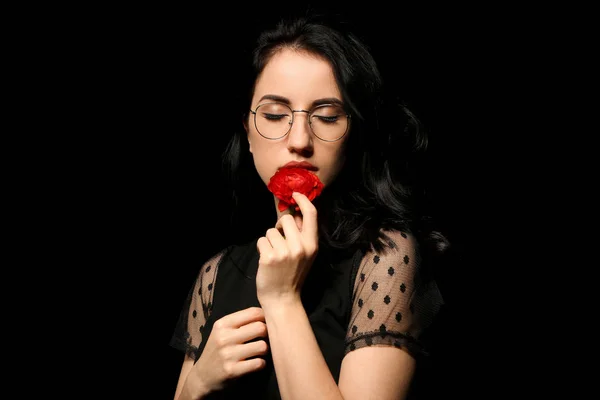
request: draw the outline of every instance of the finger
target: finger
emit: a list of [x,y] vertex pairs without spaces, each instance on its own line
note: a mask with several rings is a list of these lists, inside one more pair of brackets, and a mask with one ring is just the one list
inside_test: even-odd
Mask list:
[[298,205],[302,214],[302,218],[303,222],[302,232],[307,234],[312,237],[317,235],[318,231],[317,224],[317,211],[315,207],[311,201],[303,194],[298,192],[294,192],[292,196]]
[[282,248],[280,247],[286,246],[286,241],[279,230],[275,228],[271,228],[266,231],[266,236],[270,243],[273,248]]
[[[299,244],[301,239],[301,234],[297,222],[296,218],[290,215],[285,215],[280,218],[275,226],[280,228],[284,233],[284,236],[286,240],[288,246],[292,246],[297,243]],[[299,217],[300,221],[303,218]]]
[[232,376],[237,377],[242,376],[255,371],[262,369],[266,366],[266,361],[261,358],[251,358],[251,359],[240,361],[235,364],[232,371]]
[[265,340],[259,340],[248,343],[238,345],[234,347],[233,354],[236,360],[245,360],[249,358],[254,357],[261,356],[266,354],[268,350],[268,346]]
[[265,317],[262,308],[258,307],[250,307],[245,309],[229,314],[221,318],[215,322],[214,327],[227,327],[238,328],[256,321],[260,321],[265,322]]
[[266,237],[262,237],[258,239],[257,244],[257,249],[260,255],[261,254],[265,254],[272,250],[272,246],[268,239]]
[[240,327],[233,332],[231,338],[231,343],[244,343],[260,338],[267,338],[268,336],[267,328],[265,323],[261,321],[256,321],[249,324]]
[[[283,236],[286,237],[285,233],[283,229],[283,224],[282,226],[281,221],[285,216],[285,218],[289,218],[289,217],[293,218],[294,221],[296,221],[296,226],[297,228],[301,233],[302,229],[302,214],[298,213],[293,214],[285,214],[280,217],[275,225],[275,228],[280,229],[278,230],[284,234]],[[286,217],[286,215],[290,216]]]

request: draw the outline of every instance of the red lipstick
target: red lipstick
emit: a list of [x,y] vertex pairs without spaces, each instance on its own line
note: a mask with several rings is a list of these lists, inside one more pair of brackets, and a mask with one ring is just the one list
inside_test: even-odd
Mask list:
[[291,161],[286,164],[282,167],[280,168],[301,168],[306,169],[312,171],[316,171],[319,169],[310,163],[305,161],[299,162],[295,161]]

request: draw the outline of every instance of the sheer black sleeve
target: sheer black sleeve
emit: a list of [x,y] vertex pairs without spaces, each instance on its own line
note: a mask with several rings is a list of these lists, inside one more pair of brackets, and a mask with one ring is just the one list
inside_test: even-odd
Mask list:
[[390,240],[388,245],[383,252],[370,251],[365,254],[358,268],[354,284],[352,313],[346,337],[346,353],[367,346],[394,346],[403,349],[414,355],[427,353],[418,339],[420,334],[430,324],[444,302],[434,280],[424,281],[419,273],[420,262],[417,242],[413,236],[403,232],[391,231],[386,233]]
[[173,335],[170,342],[171,346],[184,352],[192,358],[196,359],[198,355],[198,349],[203,340],[202,331],[211,311],[215,280],[219,264],[224,254],[223,250],[203,264],[198,274],[196,279],[189,292],[180,315]]

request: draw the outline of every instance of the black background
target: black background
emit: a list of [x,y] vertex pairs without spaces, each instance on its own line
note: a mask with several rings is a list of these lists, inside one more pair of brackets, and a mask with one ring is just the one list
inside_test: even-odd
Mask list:
[[[208,121],[206,107],[226,101],[236,89],[235,76],[239,53],[274,16],[296,7],[259,9],[259,3],[188,9],[161,6],[103,12],[78,20],[77,29],[65,33],[72,38],[85,31],[85,37],[74,40],[79,57],[74,67],[81,81],[73,89],[73,103],[78,114],[81,145],[69,170],[83,189],[77,193],[79,214],[73,237],[89,268],[94,268],[90,281],[99,287],[91,296],[83,284],[86,331],[94,334],[97,357],[104,358],[102,380],[140,398],[172,398],[183,355],[168,346],[179,311],[201,263],[227,243],[228,200],[219,175],[219,159],[230,130],[238,124],[234,117],[218,126]],[[497,360],[505,355],[496,297],[499,251],[490,241],[501,219],[497,198],[491,184],[505,167],[505,152],[517,131],[507,131],[506,98],[512,84],[512,71],[521,54],[512,34],[521,22],[503,10],[473,10],[379,6],[369,3],[368,8],[328,7],[360,22],[361,34],[373,50],[388,84],[393,85],[427,126],[431,139],[427,180],[429,206],[458,252],[452,268],[440,272],[440,286],[447,303],[435,332],[435,352],[427,366],[429,373],[418,381],[426,398],[479,398],[497,386]],[[493,188],[503,187],[498,179]]]

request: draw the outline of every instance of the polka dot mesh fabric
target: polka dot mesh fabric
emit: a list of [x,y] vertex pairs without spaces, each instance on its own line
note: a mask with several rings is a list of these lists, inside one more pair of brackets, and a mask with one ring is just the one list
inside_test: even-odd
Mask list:
[[352,311],[346,338],[346,352],[367,346],[393,346],[405,349],[413,354],[426,352],[418,341],[418,336],[431,322],[443,303],[442,298],[435,281],[425,282],[420,279],[418,249],[414,237],[401,232],[385,232],[390,239],[389,245],[384,252],[377,253],[373,251],[366,253],[358,269],[354,285]]
[[212,295],[217,274],[218,266],[224,254],[224,250],[211,258],[203,265],[195,282],[192,292],[190,293],[191,299],[187,319],[187,331],[185,334],[186,346],[186,354],[192,358],[196,358],[196,353],[203,339],[202,332],[205,324],[210,314],[212,307]]
[[[418,340],[420,333],[429,325],[443,303],[442,297],[434,281],[423,281],[419,273],[419,259],[417,245],[413,237],[402,232],[387,232],[389,241],[385,251],[379,252],[372,251],[365,253],[357,269],[352,297],[352,305],[345,343],[345,353],[368,346],[393,346],[407,350],[414,355],[427,353]],[[210,258],[202,267],[188,299],[189,308],[186,316],[187,320],[181,325],[185,330],[181,336],[186,343],[179,343],[179,348],[185,348],[188,355],[193,358],[197,357],[198,348],[204,339],[202,335],[205,324],[211,312],[214,289],[219,264],[225,251]]]

